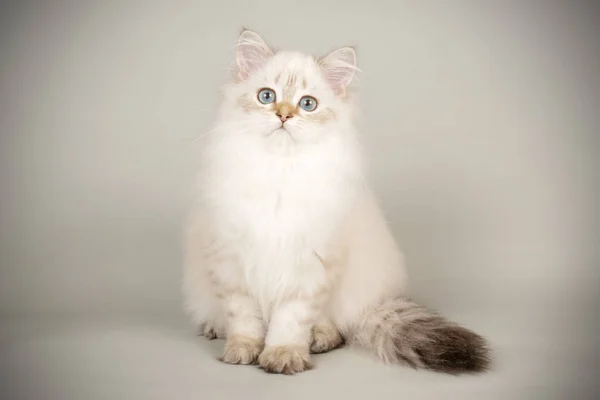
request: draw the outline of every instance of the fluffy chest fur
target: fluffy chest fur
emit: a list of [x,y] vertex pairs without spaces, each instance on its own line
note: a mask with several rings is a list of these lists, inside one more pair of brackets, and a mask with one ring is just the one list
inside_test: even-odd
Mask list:
[[[359,186],[358,159],[352,152],[339,151],[339,143],[285,147],[289,138],[281,137],[267,143],[244,140],[231,144],[224,138],[211,149],[211,156],[204,173],[203,195],[214,225],[214,232],[218,242],[227,247],[240,263],[235,279],[241,279],[249,292],[253,293],[264,307],[268,307],[302,287],[307,291],[316,290],[326,281],[326,272],[319,258],[326,256],[331,239],[340,225],[354,198],[354,194]],[[275,151],[272,146],[284,146]]]

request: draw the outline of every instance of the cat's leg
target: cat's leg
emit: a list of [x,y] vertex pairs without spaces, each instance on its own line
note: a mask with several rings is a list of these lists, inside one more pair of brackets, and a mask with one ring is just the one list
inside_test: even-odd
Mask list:
[[210,339],[226,337],[225,350],[221,360],[233,364],[249,364],[254,363],[263,347],[265,331],[260,313],[253,299],[248,296],[243,283],[243,271],[235,254],[213,236],[203,217],[203,209],[198,209],[192,215],[190,225],[187,232],[187,242],[184,281],[184,289],[186,309],[202,335]]
[[292,300],[288,300],[279,305],[272,314],[265,342],[265,348],[259,358],[259,364],[265,371],[273,373],[293,374],[304,371],[312,367],[310,360],[309,348],[311,337],[311,330],[316,318],[314,307],[308,299],[297,298]]
[[318,352],[324,352],[340,345],[343,341],[339,332],[326,316],[332,291],[343,269],[345,251],[343,246],[337,244],[338,240],[325,253],[329,254],[324,257],[313,251],[310,258],[306,259],[302,266],[302,275],[293,279],[296,289],[276,306],[271,314],[264,349],[259,358],[259,365],[268,372],[277,373],[292,374],[312,368],[310,360],[311,346]]
[[310,351],[315,354],[327,352],[337,348],[344,344],[344,339],[338,329],[329,318],[323,316],[312,326],[312,337]]
[[264,346],[265,328],[258,305],[255,300],[243,291],[234,291],[223,296],[223,300],[227,329],[227,339],[225,345],[224,353],[220,360],[230,364],[255,364]]

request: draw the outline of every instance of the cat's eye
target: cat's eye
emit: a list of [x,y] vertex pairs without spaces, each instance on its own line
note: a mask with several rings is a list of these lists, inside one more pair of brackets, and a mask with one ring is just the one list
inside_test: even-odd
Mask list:
[[269,104],[274,102],[275,100],[275,93],[272,89],[266,88],[262,88],[258,93],[258,100],[263,104]]
[[317,100],[314,98],[310,96],[305,96],[300,99],[299,106],[304,110],[309,112],[314,111],[317,107]]

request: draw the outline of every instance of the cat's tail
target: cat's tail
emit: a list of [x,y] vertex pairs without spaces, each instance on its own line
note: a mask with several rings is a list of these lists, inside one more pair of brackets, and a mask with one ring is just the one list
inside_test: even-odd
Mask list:
[[352,338],[352,342],[373,352],[382,360],[387,363],[407,364],[415,368],[423,368],[453,374],[483,372],[489,368],[491,362],[489,349],[485,339],[473,332],[449,321],[404,297],[400,297],[384,303],[367,314]]

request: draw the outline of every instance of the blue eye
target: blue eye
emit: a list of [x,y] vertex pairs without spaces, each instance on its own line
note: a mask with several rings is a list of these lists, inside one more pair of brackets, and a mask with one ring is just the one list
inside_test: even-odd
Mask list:
[[317,100],[314,98],[310,96],[305,96],[300,99],[299,106],[304,110],[309,112],[314,111],[317,107]]
[[264,88],[265,89],[261,89],[258,93],[258,100],[263,104],[269,104],[274,102],[275,100],[275,93],[272,89]]

